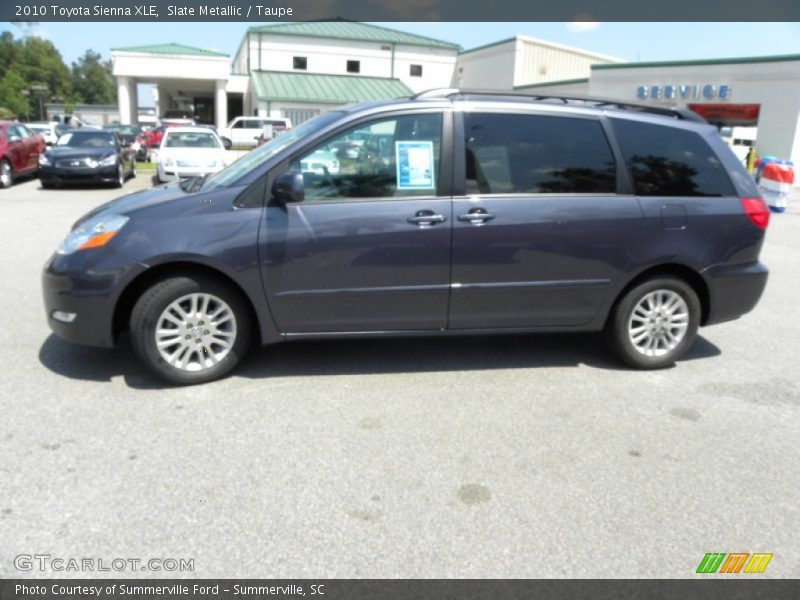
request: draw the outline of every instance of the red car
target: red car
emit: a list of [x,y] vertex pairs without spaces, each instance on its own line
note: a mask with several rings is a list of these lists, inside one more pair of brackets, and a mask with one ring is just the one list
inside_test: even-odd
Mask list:
[[43,137],[35,134],[22,124],[8,121],[0,121],[0,188],[9,187],[18,176],[36,173],[38,169],[39,155],[47,148]]

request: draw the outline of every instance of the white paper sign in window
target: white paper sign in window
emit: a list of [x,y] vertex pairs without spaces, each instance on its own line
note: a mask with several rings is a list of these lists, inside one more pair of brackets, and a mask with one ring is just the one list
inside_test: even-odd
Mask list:
[[429,141],[397,141],[396,149],[397,189],[435,189],[435,180],[433,150],[433,143]]

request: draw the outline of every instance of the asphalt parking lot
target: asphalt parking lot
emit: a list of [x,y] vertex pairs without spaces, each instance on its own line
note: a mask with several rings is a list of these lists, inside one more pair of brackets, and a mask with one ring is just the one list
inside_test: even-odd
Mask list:
[[[787,213],[773,216],[762,257],[772,271],[765,295],[755,311],[740,320],[704,329],[689,356],[674,368],[656,373],[622,370],[595,335],[294,343],[255,351],[233,377],[205,386],[165,389],[136,363],[127,340],[115,351],[70,346],[49,334],[40,297],[40,269],[72,224],[82,213],[120,193],[109,189],[42,190],[36,178],[0,191],[3,344],[0,348],[0,576],[363,577],[691,577],[706,552],[767,552],[775,554],[763,577],[797,577],[800,572],[800,352],[800,296],[800,193]],[[16,571],[14,556],[39,553],[64,558],[194,558],[194,573],[93,573]],[[151,185],[142,172],[123,192]]]

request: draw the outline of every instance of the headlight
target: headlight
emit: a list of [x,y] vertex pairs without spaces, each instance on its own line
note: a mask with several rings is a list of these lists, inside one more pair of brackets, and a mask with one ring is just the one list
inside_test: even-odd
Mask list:
[[39,165],[44,166],[50,166],[51,162],[48,157],[44,154],[40,154],[39,157]]
[[72,254],[76,251],[101,247],[107,244],[128,221],[129,217],[122,215],[98,215],[87,220],[71,232],[68,235],[55,252],[62,255]]
[[118,159],[117,155],[113,154],[102,159],[99,163],[102,166],[112,166],[116,164]]

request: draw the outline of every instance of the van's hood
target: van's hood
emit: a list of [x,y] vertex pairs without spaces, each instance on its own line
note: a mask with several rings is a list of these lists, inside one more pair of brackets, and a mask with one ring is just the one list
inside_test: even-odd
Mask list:
[[84,215],[73,225],[73,229],[89,218],[101,213],[116,214],[127,214],[151,206],[181,199],[194,194],[188,193],[181,188],[179,182],[136,192],[120,197],[97,207]]

